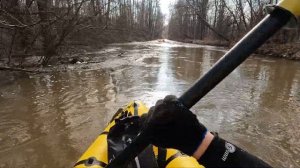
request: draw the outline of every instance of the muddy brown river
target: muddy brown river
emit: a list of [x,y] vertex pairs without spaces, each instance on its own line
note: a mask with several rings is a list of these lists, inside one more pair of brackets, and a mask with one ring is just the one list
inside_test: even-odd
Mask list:
[[[71,167],[102,130],[116,110],[132,100],[142,100],[149,106],[153,105],[155,101],[169,94],[180,95],[198,78],[206,72],[224,53],[226,49],[217,47],[194,45],[168,41],[161,43],[157,41],[150,41],[111,45],[97,52],[86,53],[91,60],[104,60],[100,63],[68,65],[65,72],[58,72],[34,74],[4,72],[0,72],[0,168],[56,168]],[[219,132],[221,136],[256,155],[275,167],[300,168],[300,62],[260,57],[251,57],[222,82],[193,108],[199,120],[211,130]]]

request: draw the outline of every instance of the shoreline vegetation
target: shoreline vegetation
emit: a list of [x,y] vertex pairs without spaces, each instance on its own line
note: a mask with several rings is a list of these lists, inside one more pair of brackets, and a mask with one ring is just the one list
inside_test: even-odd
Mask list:
[[[280,44],[272,43],[267,43],[260,47],[254,54],[255,54],[261,57],[281,58],[291,60],[300,61],[300,42],[292,42],[284,44],[278,43]],[[235,44],[224,41],[212,40],[199,40],[186,39],[182,40],[177,41],[194,44],[205,45],[216,46],[229,48],[233,46]]]
[[[169,27],[168,36],[170,40],[180,41],[204,45],[209,45],[231,47],[264,18],[267,14],[266,5],[275,4],[279,1],[272,0],[268,1],[257,1],[249,0],[245,1],[237,0],[207,0],[199,1],[177,0],[175,4],[172,6],[171,15],[169,23]],[[295,60],[300,60],[300,18],[298,18],[299,22],[297,23],[292,20],[283,28],[278,32],[254,53],[262,56]]]
[[36,62],[35,66],[38,67],[42,66],[46,67],[53,62],[53,58],[65,59],[63,57],[68,55],[74,51],[100,48],[104,45],[109,43],[131,41],[145,41],[160,38],[163,30],[165,17],[162,12],[159,4],[159,0],[133,0],[124,0],[120,1],[108,0],[76,0],[72,1],[66,0],[57,0],[53,1],[45,0],[0,0],[0,63],[5,64],[5,66],[22,68],[26,66],[25,61],[34,57],[41,57]]
[[[77,67],[70,69],[93,69],[95,65],[93,64],[100,64],[106,61],[109,58],[106,56],[98,56],[95,60],[94,56],[89,54],[104,49],[108,45],[114,42],[121,42],[119,41],[111,41],[111,43],[103,44],[97,47],[82,45],[74,46],[65,52],[63,56],[57,55],[53,56],[51,60],[47,66],[36,66],[36,62],[43,58],[40,56],[33,56],[25,61],[22,67],[18,66],[6,66],[2,63],[0,63],[0,71],[13,71],[17,72],[40,73],[44,73],[56,71],[66,71],[70,70],[68,66],[75,64]],[[300,44],[298,43],[277,44],[271,43],[267,43],[257,50],[254,54],[259,57],[264,57],[277,58],[291,60],[296,61],[300,61]],[[216,41],[218,40],[211,41],[209,40],[205,41],[185,39],[186,40],[176,40],[180,42],[192,44],[205,45],[223,47],[228,49],[235,44],[230,44],[224,41]],[[125,39],[120,43],[135,42],[144,42],[145,40],[140,37],[132,37],[129,39]],[[155,41],[161,43],[165,42],[165,39],[156,39]],[[114,68],[107,68],[107,67],[103,69],[112,70]],[[118,56],[123,57],[121,52]]]

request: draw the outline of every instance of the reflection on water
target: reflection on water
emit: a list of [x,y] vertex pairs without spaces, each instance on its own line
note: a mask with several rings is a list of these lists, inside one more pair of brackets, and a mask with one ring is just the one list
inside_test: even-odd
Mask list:
[[[0,93],[0,167],[71,167],[81,154],[101,131],[117,109],[132,100],[141,100],[150,106],[157,100],[168,94],[174,94],[178,96],[188,88],[199,76],[204,74],[225,52],[222,48],[184,44],[167,41],[166,43],[150,42],[119,44],[113,45],[97,53],[102,54],[117,55],[121,50],[124,54],[122,59],[130,63],[123,64],[118,61],[118,66],[108,73],[101,70],[93,70],[62,72],[55,72],[51,74],[32,75],[15,73],[1,72]],[[204,124],[211,130],[218,131],[220,135],[262,158],[275,167],[300,167],[300,123],[300,63],[286,60],[252,57],[237,69],[196,105],[193,110]],[[111,59],[112,64],[116,61]]]
[[[18,167],[25,165],[28,167],[62,167],[71,166],[71,161],[79,154],[78,151],[83,149],[82,142],[88,143],[99,133],[98,126],[103,126],[107,120],[105,116],[106,112],[103,107],[108,98],[98,93],[101,92],[106,92],[110,90],[108,76],[102,72],[90,71],[92,72],[77,72],[27,76],[27,78],[16,79],[9,85],[2,85],[0,103],[1,108],[0,127],[0,157],[2,160],[1,167]],[[87,126],[91,132],[90,136],[84,133]]]

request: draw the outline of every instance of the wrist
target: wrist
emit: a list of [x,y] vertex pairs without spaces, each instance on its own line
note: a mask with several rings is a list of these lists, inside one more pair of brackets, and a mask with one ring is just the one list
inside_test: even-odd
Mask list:
[[208,132],[205,135],[205,136],[201,143],[198,147],[197,149],[192,156],[196,159],[198,160],[205,152],[211,143],[214,137],[214,135],[212,133]]

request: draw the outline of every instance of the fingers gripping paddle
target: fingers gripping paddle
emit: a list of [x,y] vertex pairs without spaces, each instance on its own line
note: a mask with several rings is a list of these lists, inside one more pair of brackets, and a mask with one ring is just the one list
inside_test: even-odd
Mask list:
[[[194,105],[228,75],[237,67],[244,61],[258,48],[288,22],[295,12],[286,10],[290,8],[281,7],[280,4],[275,9],[275,10],[268,15],[255,27],[246,35],[217,62],[207,73],[198,80],[195,84],[182,95],[179,99],[186,107],[190,108]],[[147,133],[152,129],[148,126],[141,131],[130,145],[120,154],[105,167],[108,168],[115,168],[126,167],[127,163],[133,159],[141,152],[150,144],[150,136],[152,136]],[[299,1],[297,0],[283,0],[286,1]]]

